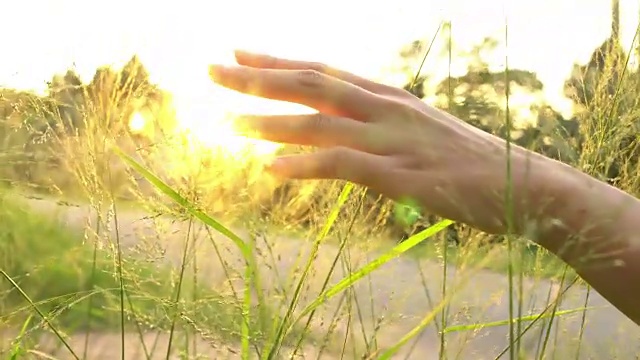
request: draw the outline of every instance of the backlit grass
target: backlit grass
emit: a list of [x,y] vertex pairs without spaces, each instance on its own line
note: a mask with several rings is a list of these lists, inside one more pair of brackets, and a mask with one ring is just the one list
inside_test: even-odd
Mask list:
[[[500,239],[462,227],[456,228],[460,244],[454,244],[446,234],[455,224],[442,218],[401,241],[392,223],[396,204],[385,198],[378,199],[356,184],[331,181],[281,184],[262,173],[260,161],[231,160],[217,153],[190,149],[167,128],[143,139],[111,127],[101,119],[124,117],[119,111],[137,106],[127,86],[103,95],[116,107],[86,101],[79,133],[60,131],[67,120],[53,104],[34,98],[24,110],[25,123],[40,118],[54,119],[41,142],[30,144],[26,139],[42,135],[42,125],[29,124],[12,133],[4,130],[2,177],[8,187],[0,194],[0,328],[5,334],[0,357],[19,359],[46,353],[54,357],[95,358],[96,339],[109,337],[113,357],[134,358],[129,349],[140,347],[142,357],[216,357],[276,359],[299,355],[308,358],[421,358],[427,350],[443,359],[465,353],[464,345],[481,347],[477,341],[498,342],[497,356],[541,359],[564,346],[571,349],[556,356],[580,359],[590,314],[599,310],[589,304],[590,291],[574,272],[545,250],[510,233]],[[561,159],[638,195],[635,124],[638,101],[638,71],[627,67],[628,59],[610,56],[604,68],[584,76],[582,86],[589,95],[578,112],[580,142],[551,131],[544,140],[577,156]],[[508,130],[513,126],[509,107],[511,76],[507,57],[501,79],[505,84],[503,123]],[[453,56],[450,22],[429,39],[447,36],[450,63]],[[422,76],[422,65],[412,75],[410,91]],[[54,339],[52,347],[37,346],[46,335]],[[563,333],[558,329],[572,319],[579,319]],[[452,86],[448,95],[449,109],[455,109]],[[500,130],[512,146],[511,131]],[[429,45],[420,60],[429,56]],[[308,149],[284,148],[284,152]]]

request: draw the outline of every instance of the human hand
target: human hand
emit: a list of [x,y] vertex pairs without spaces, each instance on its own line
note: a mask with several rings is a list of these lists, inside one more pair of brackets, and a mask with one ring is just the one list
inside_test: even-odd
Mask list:
[[[482,131],[448,114],[428,105],[404,90],[377,83],[321,64],[275,58],[270,56],[236,52],[237,66],[211,65],[210,75],[215,82],[230,89],[265,98],[302,104],[318,110],[318,114],[302,115],[243,115],[238,118],[238,126],[269,141],[313,146],[320,149],[314,153],[279,157],[269,168],[279,176],[295,179],[342,179],[363,185],[395,199],[410,199],[421,204],[426,211],[450,219],[463,222],[492,233],[505,232],[505,205],[507,149],[505,141]],[[517,201],[514,211],[520,211],[532,192],[540,192],[526,184],[525,177],[538,175],[539,169],[524,164],[529,161],[539,162],[542,157],[514,146],[511,153],[513,193]]]

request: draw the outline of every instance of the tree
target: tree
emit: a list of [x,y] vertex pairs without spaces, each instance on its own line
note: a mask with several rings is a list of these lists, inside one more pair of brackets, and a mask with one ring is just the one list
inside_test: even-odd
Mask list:
[[[468,59],[467,73],[461,76],[446,78],[437,85],[435,91],[439,101],[437,106],[483,130],[503,137],[506,135],[505,122],[506,115],[504,109],[506,101],[507,74],[503,71],[491,71],[489,65],[485,59],[484,54],[494,51],[498,44],[495,39],[485,38],[483,42],[475,46],[465,54]],[[508,73],[510,89],[533,94],[539,92],[543,89],[543,85],[533,72],[517,69],[511,69]]]
[[[519,115],[517,109],[511,108],[511,116],[515,125],[511,130],[505,126],[506,115],[505,111],[507,84],[507,78],[511,95],[515,93],[528,94],[534,97],[541,94],[543,85],[534,72],[521,69],[511,69],[507,72],[491,70],[490,66],[486,60],[486,55],[494,51],[499,44],[495,39],[488,37],[467,52],[455,51],[450,40],[444,50],[448,55],[458,59],[463,58],[467,60],[466,74],[447,77],[435,85],[432,91],[435,96],[435,106],[448,112],[482,130],[504,138],[508,135],[519,145],[533,149],[555,158],[570,161],[578,156],[572,151],[578,142],[578,124],[572,119],[564,119],[561,114],[543,101],[539,100],[533,103],[524,115]],[[431,78],[427,75],[411,76],[404,88],[423,99],[428,96],[427,81]],[[425,42],[415,41],[401,51],[400,57],[408,60],[415,65],[420,60],[415,57],[423,57],[428,47]],[[408,230],[407,236],[436,222],[436,218],[428,214],[423,214],[423,221],[415,222],[413,228]],[[449,229],[448,238],[458,244],[461,239],[459,225]]]
[[131,97],[136,98],[144,97],[150,92],[152,92],[154,87],[151,83],[149,77],[149,73],[145,66],[142,63],[137,55],[134,55],[123,67],[120,73],[120,90],[123,97],[127,98]]
[[617,89],[627,56],[620,43],[620,36],[619,32],[620,24],[620,7],[619,0],[612,0],[612,20],[610,36],[597,48],[593,52],[588,62],[584,65],[574,65],[571,76],[565,83],[565,94],[583,108],[589,108],[594,106],[603,105],[596,102],[603,101],[608,102],[615,94]]
[[[150,114],[154,121],[159,119],[161,112],[163,117],[172,116],[166,108],[171,99],[158,85],[151,82],[148,71],[137,55],[133,55],[130,59],[121,69],[117,70],[109,66],[102,66],[97,69],[90,83],[85,86],[86,97],[86,106],[89,110],[88,115],[91,119],[92,124],[115,135],[127,133],[129,129],[129,122],[133,115],[142,111]],[[168,124],[174,123],[173,119],[161,119]]]
[[57,108],[54,114],[60,118],[55,120],[51,115],[48,122],[52,126],[56,120],[62,120],[58,124],[68,131],[72,129],[76,129],[82,127],[84,118],[83,113],[85,100],[84,87],[82,81],[77,73],[73,69],[69,69],[64,75],[55,74],[52,80],[49,84],[49,98],[52,99]]
[[408,91],[418,98],[425,98],[425,83],[429,80],[426,75],[421,73],[416,75],[413,74],[415,68],[420,68],[422,63],[415,60],[420,60],[421,56],[427,51],[428,47],[423,41],[415,40],[400,51],[400,57],[404,60],[400,71],[408,75],[409,80],[403,87],[403,89]]
[[594,50],[588,62],[583,65],[575,64],[569,78],[565,83],[565,94],[576,103],[581,135],[580,165],[591,174],[616,185],[622,185],[622,178],[635,178],[634,174],[638,171],[638,159],[640,152],[637,136],[640,126],[638,120],[640,100],[637,95],[640,90],[640,78],[639,71],[628,66],[628,55],[622,47],[620,41],[620,7],[619,0],[612,0],[611,29],[610,36]]

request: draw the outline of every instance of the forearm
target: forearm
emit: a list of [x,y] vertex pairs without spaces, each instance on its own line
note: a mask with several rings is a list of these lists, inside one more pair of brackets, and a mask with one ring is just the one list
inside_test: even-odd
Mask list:
[[541,190],[531,198],[532,214],[536,214],[537,232],[535,240],[568,263],[596,290],[635,322],[640,324],[640,232],[640,201],[629,194],[556,161],[546,159],[537,162],[538,169],[534,178]]

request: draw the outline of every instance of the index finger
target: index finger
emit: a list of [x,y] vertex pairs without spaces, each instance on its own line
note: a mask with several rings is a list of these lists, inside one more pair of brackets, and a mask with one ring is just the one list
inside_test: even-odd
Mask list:
[[297,70],[263,69],[241,66],[233,66],[211,65],[210,70],[210,75],[215,82],[230,89],[265,98],[296,103],[308,106],[324,113],[351,118],[356,120],[367,121],[378,112],[387,100],[380,96],[355,85],[313,70]]
[[275,57],[269,55],[252,53],[246,51],[238,50],[234,52],[238,64],[253,67],[266,69],[313,70],[342,80],[353,84],[374,93],[381,94],[396,91],[397,89],[364,78],[348,72],[331,67],[324,63],[286,59]]

